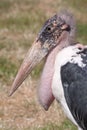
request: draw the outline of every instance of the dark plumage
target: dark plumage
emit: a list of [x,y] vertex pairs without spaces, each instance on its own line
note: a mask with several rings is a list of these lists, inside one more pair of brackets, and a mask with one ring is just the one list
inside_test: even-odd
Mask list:
[[[61,68],[61,76],[64,92],[65,98],[68,106],[72,114],[75,119],[75,120],[80,127],[84,129],[82,130],[87,130],[87,62],[86,65],[84,68],[79,67],[77,64],[73,64],[68,62],[68,63]],[[86,56],[84,60],[84,62],[86,61],[87,57],[87,49],[86,52]],[[82,52],[81,56],[83,54]]]

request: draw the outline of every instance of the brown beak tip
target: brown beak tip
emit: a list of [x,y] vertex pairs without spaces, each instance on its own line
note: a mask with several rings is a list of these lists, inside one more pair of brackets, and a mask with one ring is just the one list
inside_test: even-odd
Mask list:
[[17,88],[13,89],[15,88],[12,87],[8,95],[9,97],[13,95]]
[[8,97],[12,96],[14,92],[11,90],[8,95]]

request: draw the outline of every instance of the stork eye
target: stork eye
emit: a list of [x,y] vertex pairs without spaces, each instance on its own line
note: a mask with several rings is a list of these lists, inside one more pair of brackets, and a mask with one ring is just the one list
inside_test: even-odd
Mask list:
[[48,32],[52,31],[51,30],[51,27],[47,27],[46,30]]

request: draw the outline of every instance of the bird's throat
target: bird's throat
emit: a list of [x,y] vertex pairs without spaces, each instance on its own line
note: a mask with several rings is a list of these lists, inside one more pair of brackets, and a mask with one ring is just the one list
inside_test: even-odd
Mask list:
[[40,82],[40,86],[38,91],[40,104],[44,107],[45,110],[49,110],[48,109],[54,100],[56,98],[53,96],[52,89],[52,82],[54,71],[55,59],[57,54],[60,49],[58,46],[52,50],[48,56],[43,70]]

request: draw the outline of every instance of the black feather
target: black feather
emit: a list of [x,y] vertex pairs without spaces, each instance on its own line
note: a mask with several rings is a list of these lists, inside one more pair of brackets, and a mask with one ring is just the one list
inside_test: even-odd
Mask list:
[[86,64],[85,67],[82,67],[78,66],[78,64],[71,63],[69,62],[65,65],[61,67],[61,78],[64,91],[65,98],[68,106],[73,116],[77,123],[83,130],[87,130],[87,53],[87,49],[86,49],[81,52],[80,53],[83,60],[82,62],[85,64]]

